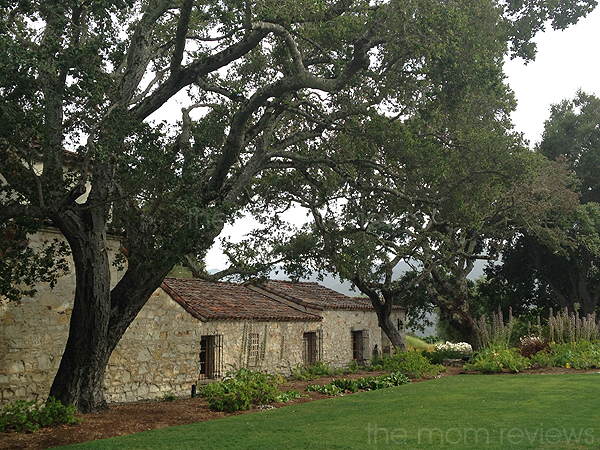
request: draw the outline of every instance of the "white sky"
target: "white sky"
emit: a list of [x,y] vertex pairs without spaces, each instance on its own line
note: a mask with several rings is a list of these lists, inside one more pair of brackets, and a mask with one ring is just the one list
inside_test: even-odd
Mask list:
[[505,72],[508,76],[508,82],[515,93],[518,104],[517,109],[512,118],[517,130],[523,132],[532,145],[540,140],[544,126],[544,121],[548,119],[550,106],[563,100],[573,98],[578,89],[600,96],[600,6],[596,8],[590,15],[564,31],[549,30],[537,36],[535,40],[538,45],[536,60],[526,65],[519,59],[505,62]]
[[[544,126],[544,121],[549,118],[550,105],[574,97],[578,88],[600,97],[600,5],[589,16],[563,31],[548,30],[538,35],[535,40],[538,45],[538,52],[535,60],[526,65],[519,59],[505,62],[505,71],[508,83],[515,93],[518,105],[512,117],[516,130],[524,133],[526,139],[530,140],[531,146],[540,140]],[[207,256],[207,268],[212,269],[225,269],[227,261],[216,243]],[[248,219],[243,219],[232,226],[226,226],[222,236],[232,235],[239,238],[253,227],[253,222]]]

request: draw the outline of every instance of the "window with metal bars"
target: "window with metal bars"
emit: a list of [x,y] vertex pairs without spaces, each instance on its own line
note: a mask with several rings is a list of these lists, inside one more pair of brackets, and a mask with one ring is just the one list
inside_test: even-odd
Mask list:
[[362,330],[360,331],[352,331],[352,342],[353,360],[359,362],[363,362],[363,334]]
[[222,374],[223,359],[222,354],[222,335],[207,335],[201,337],[199,360],[200,371],[199,375],[199,379],[209,379],[220,378]]
[[313,332],[305,332],[303,336],[304,346],[304,364],[308,366],[315,365],[318,360],[319,362],[322,358],[322,330],[318,330]]

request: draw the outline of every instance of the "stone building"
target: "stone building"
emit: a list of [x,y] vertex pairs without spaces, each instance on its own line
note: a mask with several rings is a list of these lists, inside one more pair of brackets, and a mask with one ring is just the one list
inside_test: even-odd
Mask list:
[[[266,372],[287,375],[297,366],[322,361],[333,367],[344,367],[354,360],[366,362],[374,352],[389,352],[389,341],[378,326],[377,317],[368,300],[348,297],[317,284],[305,282],[272,281],[262,284],[210,283],[203,280],[166,278],[161,288],[157,289],[131,325],[110,358],[105,377],[105,393],[108,401],[126,402],[161,397],[168,392],[182,396],[189,395],[193,384],[221,377],[234,368],[247,367]],[[5,403],[16,399],[45,398],[58,367],[67,337],[74,290],[73,273],[61,278],[53,291],[42,285],[37,295],[18,303],[0,302],[0,402]],[[396,308],[393,319],[403,332],[405,317],[404,309]],[[114,240],[114,250],[118,250],[118,242]],[[116,271],[112,279],[117,280],[119,275]]]

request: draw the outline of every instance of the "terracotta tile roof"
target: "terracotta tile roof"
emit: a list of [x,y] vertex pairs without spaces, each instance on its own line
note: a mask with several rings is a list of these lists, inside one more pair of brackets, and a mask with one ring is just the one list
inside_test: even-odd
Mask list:
[[315,282],[299,282],[271,280],[263,284],[257,286],[261,289],[304,307],[317,310],[336,309],[348,309],[352,310],[363,309],[374,309],[371,302],[368,298],[350,297],[325,287]]
[[222,282],[209,282],[198,279],[165,278],[161,287],[178,303],[191,314],[199,320],[242,320],[287,321],[318,321],[322,320],[321,316],[304,312],[274,300],[261,293],[256,292],[241,284]]

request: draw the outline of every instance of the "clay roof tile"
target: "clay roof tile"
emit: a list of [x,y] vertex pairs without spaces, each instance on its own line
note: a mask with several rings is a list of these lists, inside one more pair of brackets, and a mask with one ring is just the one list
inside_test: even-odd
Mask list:
[[316,321],[323,320],[320,316],[304,312],[270,298],[265,295],[252,290],[245,285],[226,282],[210,282],[198,279],[165,278],[162,287],[169,295],[187,311],[199,320],[252,320],[275,321]]

